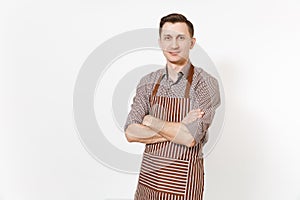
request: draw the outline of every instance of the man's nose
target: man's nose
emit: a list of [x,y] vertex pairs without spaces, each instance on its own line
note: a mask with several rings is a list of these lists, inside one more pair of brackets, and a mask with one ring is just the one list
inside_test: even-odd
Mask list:
[[177,39],[174,38],[172,41],[171,47],[174,49],[178,48],[179,47],[178,44]]

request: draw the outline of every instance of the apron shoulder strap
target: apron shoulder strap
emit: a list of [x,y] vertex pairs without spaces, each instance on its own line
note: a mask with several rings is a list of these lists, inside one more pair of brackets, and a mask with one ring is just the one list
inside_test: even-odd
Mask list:
[[156,96],[160,83],[163,77],[163,74],[161,74],[157,82],[154,87],[153,91],[152,92],[152,97]]
[[191,64],[189,71],[187,85],[186,84],[185,94],[185,98],[189,98],[190,89],[192,82],[194,71],[194,66]]

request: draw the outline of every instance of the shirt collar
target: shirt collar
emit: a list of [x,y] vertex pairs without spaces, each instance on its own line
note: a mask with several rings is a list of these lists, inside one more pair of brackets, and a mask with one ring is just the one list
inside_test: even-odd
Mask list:
[[[189,70],[191,66],[191,62],[189,60],[188,63],[182,68],[180,72],[177,72],[183,74],[183,75],[187,80],[188,76]],[[166,64],[165,70],[163,72],[163,77],[166,76],[168,80],[169,77],[168,76],[168,68]]]

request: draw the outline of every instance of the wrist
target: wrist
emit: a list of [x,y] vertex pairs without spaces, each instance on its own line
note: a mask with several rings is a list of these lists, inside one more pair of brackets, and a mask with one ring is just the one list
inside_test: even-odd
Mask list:
[[162,120],[158,118],[151,116],[151,120],[150,127],[151,128],[157,132],[158,133],[162,131],[165,125],[165,121]]

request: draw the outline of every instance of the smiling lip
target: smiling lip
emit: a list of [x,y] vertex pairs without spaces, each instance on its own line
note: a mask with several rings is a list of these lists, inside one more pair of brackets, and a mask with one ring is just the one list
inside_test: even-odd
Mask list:
[[179,52],[170,52],[168,53],[174,56],[179,54]]

